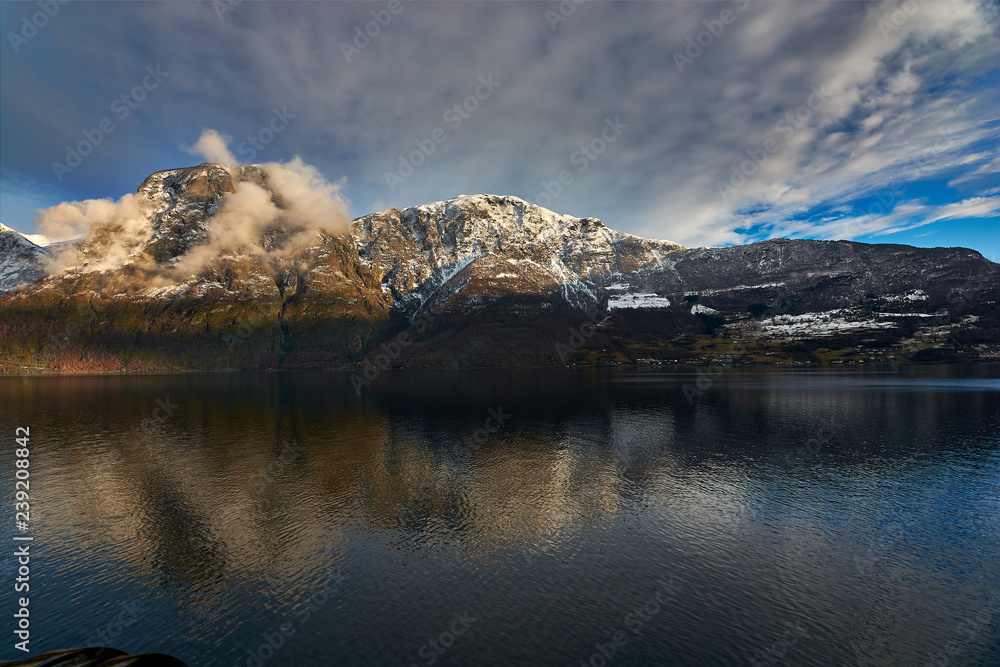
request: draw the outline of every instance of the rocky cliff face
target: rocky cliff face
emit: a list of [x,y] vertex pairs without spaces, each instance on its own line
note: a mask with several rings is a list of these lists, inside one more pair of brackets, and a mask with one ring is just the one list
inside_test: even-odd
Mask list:
[[[360,217],[347,229],[310,229],[288,242],[301,228],[261,167],[227,168],[211,164],[156,173],[145,180],[129,203],[130,216],[94,226],[80,245],[54,263],[62,268],[42,277],[44,250],[10,230],[0,232],[0,362],[7,372],[29,370],[129,372],[229,368],[338,368],[367,364],[378,355],[380,364],[449,366],[733,359],[835,361],[864,360],[867,348],[895,358],[945,346],[970,358],[999,341],[1000,267],[970,250],[816,241],[775,240],[730,248],[687,249],[671,242],[647,240],[612,230],[596,219],[559,215],[510,196],[478,195]],[[262,189],[282,215],[273,223],[246,231],[244,244],[208,245],[223,212],[244,183]],[[194,266],[190,258],[212,251]]]
[[[399,327],[392,306],[369,269],[359,260],[352,239],[321,233],[312,234],[306,248],[292,255],[250,252],[238,246],[228,247],[199,265],[193,273],[182,270],[179,263],[207,242],[212,222],[223,203],[244,181],[266,187],[266,175],[256,166],[231,170],[212,164],[154,173],[137,189],[139,218],[93,227],[65,268],[24,289],[0,297],[0,339],[7,343],[5,364],[61,371],[161,371],[187,369],[329,367],[356,356]],[[279,227],[260,230],[251,241],[258,247],[277,247],[283,230]]]
[[44,259],[47,254],[44,248],[34,243],[16,231],[0,223],[0,293],[12,290],[31,283],[41,278],[44,274]]
[[606,228],[598,219],[559,215],[514,197],[478,195],[370,215],[354,221],[354,234],[361,259],[381,276],[382,284],[403,311],[412,317],[425,309],[439,307],[457,294],[465,294],[485,305],[493,299],[513,294],[542,296],[556,291],[571,307],[592,308],[599,305],[600,297],[594,287],[606,283],[613,275],[658,266],[666,255],[683,247],[667,241],[651,241]]

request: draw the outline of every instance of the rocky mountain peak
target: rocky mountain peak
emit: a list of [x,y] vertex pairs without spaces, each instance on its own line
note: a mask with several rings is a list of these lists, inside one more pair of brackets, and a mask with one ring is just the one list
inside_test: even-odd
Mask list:
[[143,249],[156,261],[161,263],[177,257],[207,240],[207,227],[210,216],[217,211],[225,196],[234,193],[239,182],[250,182],[266,188],[266,175],[259,166],[229,167],[213,163],[205,163],[198,166],[160,171],[148,176],[139,187],[136,193],[150,202],[152,235],[149,244]]
[[215,163],[205,163],[196,166],[159,171],[147,177],[136,191],[152,199],[164,195],[187,199],[193,201],[209,201],[235,191],[237,182],[252,182],[263,187],[266,181],[266,176],[263,170],[257,165],[238,167],[228,167]]
[[556,288],[578,307],[599,300],[589,283],[591,279],[658,265],[667,254],[684,249],[678,243],[647,240],[607,228],[599,220],[560,214],[512,196],[482,194],[458,196],[452,199],[364,216],[354,221],[353,227],[360,255],[383,280],[383,285],[411,313],[445,300],[461,290],[488,297],[513,290],[540,294]]
[[43,267],[43,261],[47,255],[46,249],[36,244],[15,230],[0,223],[0,292],[10,290],[38,279],[44,274]]
[[[54,245],[43,249],[9,228],[0,226],[0,294],[0,360],[6,360],[85,370],[206,368],[222,362],[243,367],[331,367],[355,359],[409,326],[449,340],[411,353],[413,363],[492,365],[506,355],[531,364],[569,361],[563,353],[553,357],[554,344],[585,320],[602,322],[588,358],[621,360],[682,358],[715,349],[697,336],[755,340],[762,351],[774,339],[790,341],[788,354],[806,355],[796,341],[818,339],[817,352],[903,345],[912,351],[942,337],[964,344],[992,344],[1000,327],[1000,268],[972,250],[830,241],[776,239],[743,246],[687,249],[673,242],[642,238],[611,229],[596,218],[560,214],[513,196],[479,194],[375,213],[346,222],[335,189],[302,163],[232,168],[212,163],[157,172],[117,203],[100,203],[101,216],[65,258]],[[64,348],[36,350],[38,338],[24,334],[42,327],[45,336],[63,336],[62,321],[72,321],[79,336]],[[44,280],[43,265],[63,267]],[[304,209],[300,185],[310,193]]]

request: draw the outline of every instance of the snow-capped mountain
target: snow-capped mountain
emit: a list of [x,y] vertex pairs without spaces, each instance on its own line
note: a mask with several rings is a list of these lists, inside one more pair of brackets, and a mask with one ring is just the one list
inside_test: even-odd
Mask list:
[[47,254],[46,249],[33,242],[18,232],[0,223],[0,292],[12,290],[34,282],[44,275],[43,261]]
[[542,294],[556,289],[570,305],[583,308],[600,306],[600,288],[614,275],[660,265],[666,255],[683,248],[669,241],[652,241],[609,229],[597,218],[579,218],[557,214],[514,197],[477,194],[410,208],[368,215],[353,222],[353,235],[357,240],[360,257],[380,277],[385,288],[412,318],[423,309],[438,305],[454,295],[466,291],[485,298],[512,292]]
[[648,240],[610,229],[597,219],[561,215],[511,196],[474,195],[403,209],[309,225],[275,174],[256,166],[233,168],[210,164],[155,173],[119,203],[116,215],[93,227],[47,277],[40,273],[45,250],[5,227],[0,233],[0,293],[0,315],[0,367],[76,371],[137,371],[220,368],[337,368],[368,363],[439,366],[706,360],[719,356],[757,361],[788,360],[831,362],[937,354],[939,348],[973,356],[1000,343],[1000,267],[971,250],[779,239],[739,247],[688,249],[668,241]]

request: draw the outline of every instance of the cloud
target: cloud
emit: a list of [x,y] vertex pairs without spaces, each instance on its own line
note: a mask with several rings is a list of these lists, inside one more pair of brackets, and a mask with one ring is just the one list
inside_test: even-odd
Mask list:
[[[340,47],[372,20],[369,8],[351,3],[324,5],[322,13],[309,3],[243,3],[221,21],[209,5],[193,3],[78,8],[78,22],[52,22],[50,42],[33,44],[39,58],[3,59],[4,86],[25,93],[0,99],[4,171],[14,162],[42,180],[84,129],[90,131],[146,63],[162,62],[172,75],[149,104],[125,120],[70,178],[98,189],[115,182],[118,193],[142,177],[122,165],[171,166],[178,160],[176,145],[190,138],[190,127],[221,127],[266,160],[283,161],[296,154],[335,179],[348,175],[351,198],[361,211],[441,200],[462,192],[513,194],[532,201],[566,170],[574,180],[550,207],[564,213],[599,216],[611,227],[691,245],[731,243],[786,233],[826,233],[833,221],[809,213],[817,208],[845,219],[844,232],[860,217],[849,204],[899,184],[916,191],[915,183],[931,179],[955,182],[979,165],[962,161],[1000,143],[1000,97],[994,84],[1000,55],[995,8],[974,0],[904,3],[890,0],[869,3],[756,1],[744,2],[582,3],[553,31],[544,13],[554,5],[527,3],[409,3],[348,63]],[[781,120],[807,103],[812,88],[825,85],[829,95],[729,201],[720,201],[716,183],[729,175]],[[403,184],[391,192],[383,177],[437,128],[448,136]],[[570,159],[595,137],[608,117],[619,116],[630,128],[582,171]],[[492,75],[504,83],[453,131],[443,114],[474,93],[478,77]],[[672,54],[683,51],[727,8],[735,18],[717,35],[709,34],[699,56],[679,73]],[[220,136],[201,145],[204,159],[236,165]],[[280,133],[265,127],[274,108],[287,104],[298,116]],[[938,193],[932,206],[967,199],[973,191]],[[119,47],[106,53],[87,48],[91,39]],[[49,72],[41,62],[65,64]]]
[[54,242],[43,234],[24,234],[23,236],[33,243],[39,246],[44,247],[52,244]]
[[184,255],[171,272],[178,279],[188,278],[198,274],[210,267],[220,254],[232,253],[247,249],[251,254],[265,255],[267,251],[263,245],[264,232],[279,219],[281,212],[271,199],[271,193],[252,183],[239,183],[235,192],[227,195],[219,211],[209,221],[209,242],[194,248]]
[[227,147],[231,137],[221,135],[215,130],[206,128],[193,146],[185,148],[190,154],[202,156],[206,162],[220,164],[224,166],[235,166],[239,163]]
[[[959,177],[954,179],[947,184],[953,187],[957,185],[973,182],[1000,174],[1000,154],[993,155],[993,159],[980,165],[975,169],[967,172]],[[991,153],[979,153],[968,157],[973,161],[985,160],[990,157]]]
[[901,201],[888,212],[875,214],[871,213],[858,215],[847,212],[821,220],[788,221],[781,225],[779,235],[792,238],[815,237],[834,239],[850,239],[862,236],[882,236],[911,230],[934,223],[948,220],[989,218],[1000,215],[1000,197],[974,197],[962,201],[941,205],[928,204],[918,200]]
[[298,224],[310,229],[322,229],[335,233],[347,231],[349,227],[348,202],[341,194],[342,184],[329,184],[316,167],[306,164],[299,156],[295,156],[291,161],[284,163],[271,162],[260,165],[267,175],[267,184],[280,199],[285,211],[284,215]]
[[118,200],[96,199],[64,203],[39,211],[35,219],[35,224],[49,241],[55,242],[84,237],[79,246],[68,245],[50,259],[47,268],[50,273],[56,273],[74,267],[85,267],[90,271],[100,271],[118,268],[139,251],[152,233],[151,215],[153,206],[151,201],[138,194],[127,194]]
[[[803,19],[801,4],[785,3],[780,7],[765,5],[748,21],[768,24],[775,49],[755,55],[757,45],[746,43],[755,32],[734,30],[724,51],[731,64],[725,80],[744,70],[752,85],[728,101],[732,109],[709,109],[714,122],[723,127],[719,141],[698,136],[696,146],[679,138],[678,145],[694,153],[684,164],[689,171],[668,170],[675,183],[656,178],[664,193],[655,204],[646,204],[644,232],[664,225],[672,238],[688,245],[752,240],[794,234],[846,238],[893,226],[875,216],[855,216],[850,204],[859,199],[953,172],[967,163],[967,153],[977,145],[998,139],[996,130],[979,119],[995,116],[989,101],[997,96],[988,88],[977,88],[962,80],[962,71],[986,67],[986,59],[998,52],[990,23],[982,19],[975,3],[925,3],[902,24],[883,35],[878,21],[898,8],[898,3],[881,3],[865,7],[834,3],[807,3],[814,19],[823,17],[828,34],[837,36],[838,45],[815,30],[817,24]],[[792,118],[788,137],[774,131],[776,123],[801,109],[815,85],[828,90],[827,100],[810,114]],[[745,182],[722,208],[717,194],[710,191],[709,180],[728,184],[734,169],[746,165]],[[777,149],[767,154],[763,164],[746,163],[750,151],[758,153],[769,133],[779,139]],[[814,210],[839,210],[832,220],[817,219]],[[697,90],[691,92],[697,100],[708,97]],[[782,48],[792,38],[800,44]]]
[[972,198],[938,207],[935,213],[927,218],[925,224],[950,219],[983,218],[991,217],[1000,212],[1000,197],[983,197]]
[[[220,255],[243,253],[262,259],[267,266],[276,269],[281,262],[291,259],[316,242],[319,233],[338,235],[350,229],[349,203],[340,193],[343,185],[328,183],[318,169],[296,156],[287,163],[271,162],[258,165],[264,175],[266,188],[249,181],[236,181],[234,192],[226,196],[217,212],[208,219],[208,242],[189,251],[170,272],[176,279],[186,279],[210,269]],[[213,130],[205,130],[202,135],[220,139],[216,149],[228,152],[228,138],[223,138]]]
[[[218,209],[206,221],[208,241],[191,249],[172,266],[155,266],[148,259],[138,257],[153,235],[157,202],[139,194],[128,194],[118,200],[96,199],[65,203],[40,211],[36,217],[36,225],[50,241],[84,238],[80,245],[68,247],[52,261],[49,269],[52,273],[83,268],[89,271],[116,269],[130,262],[140,262],[144,269],[163,278],[157,284],[191,278],[211,269],[220,255],[243,254],[261,259],[265,266],[275,269],[318,241],[319,233],[338,235],[350,230],[349,202],[341,194],[342,184],[330,184],[317,169],[297,156],[285,163],[271,162],[258,165],[263,176],[264,186],[248,180],[235,180],[235,191],[226,195]],[[214,130],[206,129],[196,145],[217,156],[228,154],[228,139]],[[229,173],[236,179],[246,170],[234,168]]]

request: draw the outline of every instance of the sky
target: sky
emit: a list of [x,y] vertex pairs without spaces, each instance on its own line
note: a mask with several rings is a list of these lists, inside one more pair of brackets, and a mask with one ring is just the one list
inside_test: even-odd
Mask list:
[[478,193],[513,195],[561,213],[601,218],[611,228],[694,247],[727,245],[781,237],[971,247],[1000,262],[1000,3],[965,1],[740,0],[671,2],[420,2],[381,0],[365,3],[216,1],[147,2],[1,2],[0,11],[0,222],[31,235],[37,211],[64,201],[122,197],[155,171],[227,159],[247,163],[304,161],[341,188],[353,216]]

